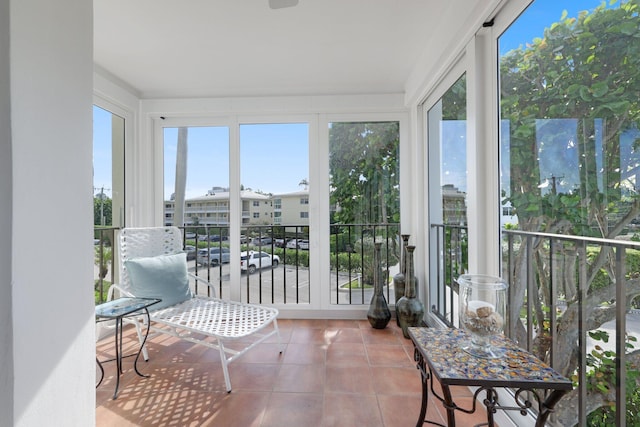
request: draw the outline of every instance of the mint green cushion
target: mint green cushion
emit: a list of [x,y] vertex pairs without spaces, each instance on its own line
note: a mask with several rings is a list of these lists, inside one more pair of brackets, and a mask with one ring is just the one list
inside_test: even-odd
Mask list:
[[160,303],[153,305],[150,309],[155,310],[177,304],[191,298],[187,269],[186,253],[177,253],[177,254],[143,258],[135,258],[124,262],[129,275],[132,293],[137,297],[158,298],[163,299]]

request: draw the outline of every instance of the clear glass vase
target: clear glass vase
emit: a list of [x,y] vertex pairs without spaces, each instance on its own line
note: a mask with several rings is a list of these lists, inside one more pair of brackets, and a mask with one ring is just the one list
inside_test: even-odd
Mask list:
[[466,331],[470,338],[468,342],[463,342],[463,349],[474,356],[486,358],[498,358],[504,356],[502,349],[492,345],[492,338],[504,333],[507,292],[508,284],[502,278],[485,275],[476,275],[466,274],[459,277],[457,281],[459,285],[459,326]]

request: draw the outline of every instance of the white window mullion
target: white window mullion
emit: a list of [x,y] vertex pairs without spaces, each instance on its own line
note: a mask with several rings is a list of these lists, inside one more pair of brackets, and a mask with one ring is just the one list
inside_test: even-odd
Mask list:
[[[230,228],[229,232],[231,245],[231,251],[230,262],[231,266],[239,266],[241,261],[240,258],[240,240],[242,220],[242,203],[240,194],[241,182],[241,176],[239,124],[237,117],[235,117],[229,121],[229,177],[230,189],[229,194],[230,224]],[[241,272],[240,268],[230,268],[230,299],[236,301],[241,301]]]
[[469,263],[469,272],[500,275],[499,261],[500,257],[500,216],[498,142],[495,130],[496,114],[495,101],[495,78],[491,77],[492,52],[489,35],[490,29],[482,29],[468,45],[466,56],[467,66],[467,153],[468,193]]

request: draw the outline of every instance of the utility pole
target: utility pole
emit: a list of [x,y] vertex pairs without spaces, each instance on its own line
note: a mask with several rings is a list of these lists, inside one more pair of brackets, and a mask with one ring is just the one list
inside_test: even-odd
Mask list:
[[557,193],[557,180],[560,180],[565,177],[563,176],[557,177],[552,175],[550,178],[551,180],[552,186],[551,191],[553,195],[556,195]]
[[111,190],[108,188],[105,188],[103,184],[103,186],[99,188],[94,187],[94,190],[100,190],[100,192],[98,196],[96,196],[100,198],[100,224],[101,226],[105,226],[106,220],[104,213],[104,201],[106,196],[104,192],[105,190]]
[[104,207],[104,185],[103,187],[102,185],[100,194],[101,204],[101,215],[100,213],[101,221],[101,226],[105,226]]

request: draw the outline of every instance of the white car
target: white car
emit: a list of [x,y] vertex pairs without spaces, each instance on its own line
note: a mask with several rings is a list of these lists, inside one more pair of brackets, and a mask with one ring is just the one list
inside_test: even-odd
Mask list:
[[286,248],[291,249],[296,249],[296,248],[304,250],[308,250],[309,248],[309,242],[308,240],[300,239],[292,239],[287,242],[286,247]]
[[296,239],[292,239],[286,242],[286,248],[293,249],[295,249],[297,246],[297,241]]
[[246,271],[250,274],[254,273],[258,268],[262,268],[271,267],[276,268],[279,264],[280,260],[277,255],[271,255],[265,252],[253,251],[246,251],[241,253],[241,270]]

